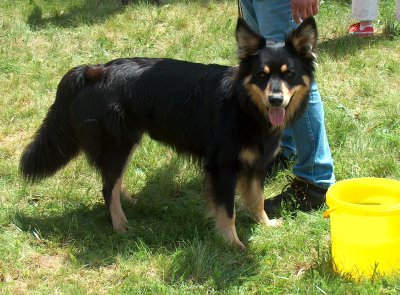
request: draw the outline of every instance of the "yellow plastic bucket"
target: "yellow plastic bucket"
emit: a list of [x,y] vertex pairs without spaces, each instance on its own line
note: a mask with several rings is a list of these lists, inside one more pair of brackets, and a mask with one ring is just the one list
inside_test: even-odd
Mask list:
[[376,275],[388,275],[400,271],[400,181],[378,178],[360,178],[341,181],[330,187],[327,193],[327,204],[329,209],[323,214],[330,219],[333,266],[337,273],[349,275],[355,279],[370,278]]

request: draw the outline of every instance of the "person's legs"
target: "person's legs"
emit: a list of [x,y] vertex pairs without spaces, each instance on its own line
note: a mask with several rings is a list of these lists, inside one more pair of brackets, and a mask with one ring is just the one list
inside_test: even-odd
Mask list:
[[241,9],[245,20],[254,31],[264,36],[268,40],[279,42],[283,42],[287,33],[293,29],[295,25],[291,18],[290,5],[290,1],[268,0],[240,0]]
[[240,4],[242,15],[242,16],[250,27],[257,33],[260,34],[259,27],[257,20],[257,19],[253,5],[253,0],[240,0]]
[[[290,146],[292,140],[297,154],[297,158],[292,170],[296,178],[291,181],[290,186],[280,194],[264,201],[264,208],[269,218],[277,218],[281,213],[281,207],[287,208],[285,210],[293,213],[298,209],[302,211],[308,211],[317,209],[324,204],[325,200],[326,191],[335,181],[333,161],[331,155],[324,124],[324,113],[323,106],[319,92],[316,83],[312,81],[308,105],[305,112],[298,120],[293,123],[290,129],[293,140],[286,138]],[[286,136],[291,135],[286,128]]]
[[279,42],[284,42],[286,34],[296,27],[296,26],[292,19],[291,14],[291,2],[283,0],[253,0],[253,4],[257,21],[259,26],[259,30],[260,34],[264,36],[268,40]]
[[324,122],[324,113],[323,106],[319,92],[316,83],[313,81],[310,92],[308,106],[305,112],[291,127],[294,141],[297,153],[297,160],[293,168],[293,174],[307,182],[322,188],[326,189],[335,182],[333,167],[333,162],[326,133]]
[[375,19],[376,19],[377,15],[378,7],[378,0],[352,0],[352,14],[353,18],[354,18],[361,21],[371,21]]
[[[333,170],[333,163],[324,125],[324,116],[321,98],[315,83],[313,83],[310,93],[309,104],[304,114],[290,128],[286,128],[282,144],[284,155],[288,156],[295,151],[297,156],[297,160],[293,170],[295,176],[302,179],[306,184],[305,189],[316,186],[316,201],[311,205],[324,203],[325,189],[335,182]],[[246,7],[247,11],[253,9],[253,13],[244,13],[245,20],[252,24],[258,24],[258,32],[268,40],[272,40],[278,42],[282,42],[288,32],[296,26],[291,16],[291,2],[288,0],[241,0],[242,6],[245,2],[253,4]],[[272,208],[284,201],[284,196],[281,194],[271,200],[266,200],[266,209],[270,204]],[[246,17],[252,18],[256,19],[246,19]]]
[[348,30],[349,34],[364,37],[372,36],[374,33],[374,29],[372,24],[373,20],[377,17],[378,7],[378,0],[352,0],[352,17],[360,21],[351,25]]

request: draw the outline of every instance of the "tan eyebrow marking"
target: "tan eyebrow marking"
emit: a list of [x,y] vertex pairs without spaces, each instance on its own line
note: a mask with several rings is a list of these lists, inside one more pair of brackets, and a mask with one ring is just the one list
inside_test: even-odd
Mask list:
[[264,67],[264,71],[267,75],[268,74],[270,73],[270,69],[266,64]]
[[288,71],[288,66],[285,64],[284,63],[281,67],[281,72],[284,73]]

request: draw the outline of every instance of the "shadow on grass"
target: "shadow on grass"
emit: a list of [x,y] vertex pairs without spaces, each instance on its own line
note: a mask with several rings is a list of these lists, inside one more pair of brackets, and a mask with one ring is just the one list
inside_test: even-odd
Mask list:
[[[59,27],[72,28],[77,27],[83,24],[94,24],[100,22],[104,22],[108,17],[120,12],[123,12],[127,6],[132,5],[145,4],[159,6],[166,4],[164,1],[160,0],[128,0],[124,1],[120,0],[109,0],[105,1],[101,0],[81,0],[79,4],[68,8],[67,2],[65,6],[57,7],[57,11],[52,11],[48,17],[44,12],[49,10],[45,3],[36,4],[42,0],[29,0],[32,6],[32,10],[28,16],[27,21],[28,25],[34,30],[39,30],[48,26],[51,25]],[[205,5],[213,0],[170,0],[167,4],[172,4],[186,2],[195,2],[202,3]]]
[[369,38],[360,38],[348,35],[333,39],[326,40],[322,40],[318,45],[318,51],[321,56],[327,55],[331,58],[336,59],[340,59],[347,56],[353,55],[358,51],[365,47],[377,46],[381,45],[382,42],[386,42],[393,39],[391,35],[386,34],[382,34]]
[[[62,210],[54,210],[56,214],[44,210],[36,215],[30,215],[20,211],[16,217],[18,226],[25,232],[36,232],[40,236],[41,242],[71,248],[72,256],[78,264],[87,267],[94,268],[114,264],[118,258],[128,261],[134,257],[142,257],[148,255],[166,255],[172,262],[165,270],[165,282],[174,285],[183,281],[200,283],[211,279],[220,289],[236,284],[247,277],[256,275],[260,265],[246,252],[242,252],[226,245],[213,229],[213,224],[207,221],[204,216],[204,208],[201,187],[201,179],[195,179],[182,183],[176,183],[174,176],[179,169],[180,161],[172,161],[169,165],[160,170],[148,180],[146,185],[135,197],[135,203],[123,202],[123,207],[129,222],[129,229],[127,233],[116,233],[112,231],[107,209],[101,204],[83,206],[69,203],[61,205]],[[238,220],[238,229],[240,237],[246,242],[251,234],[251,227],[254,223],[250,222],[250,218],[239,213]]]
[[119,12],[122,12],[126,7],[118,0],[107,1],[97,0],[88,0],[82,1],[75,6],[71,7],[66,6],[64,7],[57,7],[58,11],[52,12],[50,16],[45,15],[46,8],[45,3],[38,4],[33,0],[30,2],[33,6],[31,11],[28,17],[27,22],[33,30],[39,30],[50,25],[61,27],[77,27],[83,24],[92,24],[105,21],[110,16]]

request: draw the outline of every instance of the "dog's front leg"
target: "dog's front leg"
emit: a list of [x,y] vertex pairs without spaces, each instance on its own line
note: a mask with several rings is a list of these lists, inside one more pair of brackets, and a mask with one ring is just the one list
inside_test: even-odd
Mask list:
[[263,186],[262,177],[243,175],[238,179],[238,189],[241,194],[243,204],[250,212],[258,223],[268,226],[277,226],[281,225],[281,220],[275,219],[269,219],[267,215],[264,210],[264,205]]
[[236,182],[237,178],[235,173],[229,170],[222,171],[218,171],[210,172],[206,172],[205,179],[205,195],[208,208],[208,217],[212,217],[215,221],[217,229],[227,243],[234,245],[243,250],[247,249],[238,237],[235,225],[235,213],[234,198]]

